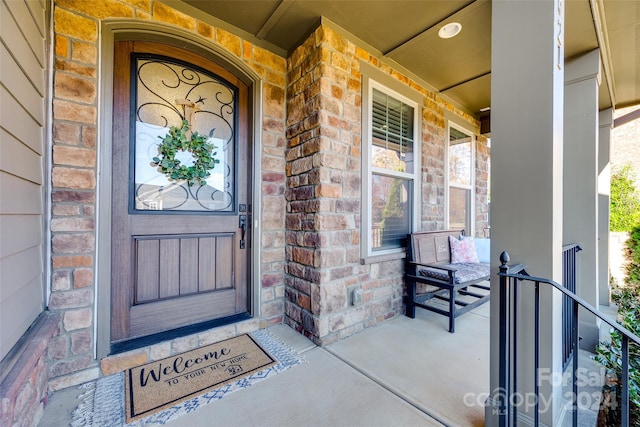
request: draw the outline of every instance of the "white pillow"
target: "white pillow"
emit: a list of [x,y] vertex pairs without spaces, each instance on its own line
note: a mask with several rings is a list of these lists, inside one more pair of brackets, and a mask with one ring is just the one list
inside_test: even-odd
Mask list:
[[467,238],[460,240],[452,236],[449,236],[449,240],[451,252],[451,264],[460,263],[479,263],[476,250],[474,240],[473,238]]
[[490,238],[475,238],[475,245],[478,259],[480,263],[490,263]]

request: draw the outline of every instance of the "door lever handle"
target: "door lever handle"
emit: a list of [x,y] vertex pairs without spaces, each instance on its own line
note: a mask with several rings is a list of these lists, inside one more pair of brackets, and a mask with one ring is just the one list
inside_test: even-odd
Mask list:
[[245,249],[246,244],[245,242],[245,238],[247,226],[247,216],[245,215],[240,215],[239,218],[239,227],[241,231],[240,242],[240,249]]

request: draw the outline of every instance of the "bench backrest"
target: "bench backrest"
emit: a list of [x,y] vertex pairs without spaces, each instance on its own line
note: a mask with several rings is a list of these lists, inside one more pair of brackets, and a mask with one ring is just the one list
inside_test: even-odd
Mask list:
[[449,240],[449,235],[459,239],[460,234],[464,234],[464,230],[446,230],[432,231],[416,232],[409,235],[408,250],[408,259],[415,262],[424,263],[450,263],[451,259]]

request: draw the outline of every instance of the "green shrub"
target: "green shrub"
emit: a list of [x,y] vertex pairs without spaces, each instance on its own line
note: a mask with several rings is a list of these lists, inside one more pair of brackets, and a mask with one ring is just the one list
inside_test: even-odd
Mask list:
[[640,225],[638,225],[630,231],[628,240],[625,245],[625,255],[627,261],[625,283],[629,286],[638,288],[640,285]]
[[[640,337],[640,225],[631,231],[630,236],[626,244],[625,251],[627,258],[627,274],[624,285],[619,286],[612,282],[611,300],[618,306],[618,322],[623,326]],[[606,426],[619,425],[620,421],[620,387],[622,352],[622,340],[619,332],[613,331],[611,335],[611,342],[600,342],[596,350],[595,360],[601,363],[608,371],[614,372],[619,380],[605,386],[605,392],[616,396],[616,406],[611,408],[606,417]],[[629,349],[629,399],[630,425],[635,426],[640,425],[640,347],[630,342]]]
[[640,225],[640,196],[637,191],[634,184],[634,174],[631,165],[627,164],[614,172],[611,176],[610,215],[610,231],[617,231],[628,232],[634,227]]

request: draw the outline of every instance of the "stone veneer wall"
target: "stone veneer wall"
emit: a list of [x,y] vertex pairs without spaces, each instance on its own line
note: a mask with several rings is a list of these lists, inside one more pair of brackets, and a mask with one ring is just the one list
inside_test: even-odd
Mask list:
[[444,229],[445,219],[445,166],[446,144],[446,123],[442,106],[439,106],[435,96],[428,92],[422,112],[423,127],[422,132],[422,203],[421,230],[428,231]]
[[[285,312],[286,322],[319,344],[326,345],[401,313],[403,306],[403,259],[388,258],[378,261],[361,261],[360,244],[361,153],[361,61],[367,63],[424,95],[422,141],[422,230],[444,228],[445,141],[446,129],[445,110],[456,113],[477,127],[477,122],[380,60],[354,44],[328,26],[321,25],[303,44],[294,51],[288,61],[287,114],[287,191],[286,242],[287,267]],[[487,157],[486,138],[478,138],[477,204],[485,203],[476,220],[480,230],[486,228]],[[362,304],[352,305],[352,295],[355,290],[362,293]]]
[[489,189],[490,159],[490,149],[487,138],[482,136],[477,136],[476,147],[476,172],[475,199],[476,214],[475,233],[477,237],[490,237],[489,210]]
[[53,115],[52,221],[52,274],[50,310],[61,315],[59,332],[48,347],[49,386],[54,390],[85,381],[100,375],[93,356],[96,258],[96,182],[98,145],[107,142],[98,140],[97,119],[99,115],[98,90],[100,83],[98,56],[100,22],[105,19],[114,18],[156,22],[190,31],[206,42],[216,44],[234,55],[261,76],[263,83],[262,159],[262,176],[261,249],[261,312],[257,318],[250,321],[179,339],[105,359],[102,363],[103,373],[110,373],[138,363],[142,363],[262,327],[282,322],[284,310],[284,203],[285,171],[284,153],[286,142],[284,137],[286,60],[228,32],[182,13],[156,0],[56,0],[54,7],[55,63]]
[[[107,374],[256,329],[285,321],[320,344],[326,344],[402,313],[403,282],[403,259],[391,259],[366,264],[360,260],[361,122],[361,60],[423,94],[422,229],[439,229],[444,227],[445,111],[450,111],[477,126],[472,118],[324,25],[318,29],[286,60],[230,33],[182,13],[156,0],[107,0],[96,2],[77,0],[56,0],[54,5],[55,65],[53,110],[52,231],[52,279],[49,309],[61,316],[59,331],[47,349],[50,388],[54,390],[83,382],[101,374],[93,358],[96,255],[96,196],[98,139],[97,118],[99,114],[98,34],[101,20],[112,18],[151,21],[186,29],[206,41],[221,46],[259,74],[263,80],[263,106],[260,189],[262,193],[261,229],[261,313],[254,319],[106,358],[101,361],[102,373]],[[483,203],[483,162],[486,140],[478,138],[477,207]],[[362,291],[363,303],[354,307],[350,300],[354,290]],[[484,221],[480,207],[477,223]]]
[[[388,268],[377,283],[369,279],[370,267],[360,265],[360,194],[361,190],[360,169],[360,121],[361,85],[359,72],[353,66],[348,50],[354,46],[321,26],[291,56],[288,61],[287,116],[287,138],[290,145],[286,155],[287,187],[286,243],[287,269],[285,310],[289,324],[320,344],[328,343],[327,336],[337,337],[338,330],[348,335],[363,328],[365,319],[397,315],[401,306],[401,262],[397,260],[389,263]],[[349,292],[360,286],[364,280],[370,284],[364,297],[366,304],[349,310]]]
[[48,398],[48,372],[46,364],[46,349],[52,337],[57,331],[60,321],[58,315],[44,311],[34,322],[19,342],[0,363],[0,417],[0,426],[27,427],[37,425],[43,414],[43,410]]

